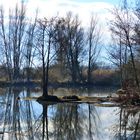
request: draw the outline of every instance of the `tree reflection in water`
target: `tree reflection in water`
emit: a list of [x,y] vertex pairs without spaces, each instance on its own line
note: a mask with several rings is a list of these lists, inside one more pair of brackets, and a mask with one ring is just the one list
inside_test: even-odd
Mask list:
[[20,100],[20,97],[24,98],[30,96],[30,91],[28,88],[25,92],[21,92],[21,90],[14,88],[9,88],[7,92],[5,94],[5,103],[6,101],[5,109],[3,108],[4,115],[2,131],[0,136],[2,140],[34,140],[35,138],[40,139],[38,134],[34,135],[35,133],[34,125],[36,124],[35,119],[38,120],[38,119],[34,113],[35,111],[33,108],[32,102],[28,100]]
[[[14,88],[9,88],[5,95],[5,102],[6,100],[5,110],[3,107],[4,116],[4,120],[2,130],[0,136],[2,140],[32,140],[55,139],[60,140],[73,139],[71,140],[80,139],[80,140],[85,138],[83,137],[89,137],[87,138],[92,139],[93,135],[95,135],[95,128],[98,128],[96,121],[98,120],[95,109],[93,105],[83,104],[73,104],[69,103],[52,105],[48,104],[43,104],[41,110],[36,109],[35,105],[34,107],[34,102],[38,107],[39,105],[36,101],[24,100],[23,99],[23,98],[30,97],[30,90],[28,89],[24,92],[18,89]],[[40,114],[36,114],[39,110]],[[41,112],[42,109],[42,114]]]
[[64,105],[60,104],[57,106],[55,115],[53,117],[54,135],[54,139],[59,140],[70,140],[68,139],[76,140],[87,139],[91,140],[97,137],[97,131],[99,127],[99,119],[96,111],[93,105],[83,104],[77,104],[65,103]]
[[83,114],[80,110],[80,105],[76,104],[72,104],[68,103],[69,104],[58,104],[57,109],[56,107],[56,111],[53,117],[54,136],[54,139],[61,140],[66,140],[70,139],[74,140],[78,137],[80,140],[83,132],[82,130],[83,130],[82,126],[84,118],[85,118],[84,113]]
[[19,110],[20,106],[20,102],[18,100],[19,92],[21,92],[17,89],[13,89],[14,94],[12,94],[12,90],[11,87],[7,93],[6,98],[6,108],[4,112],[5,112],[4,118],[3,131],[2,140],[4,139],[6,135],[4,135],[5,133],[9,133],[9,139],[18,139],[20,140],[22,135],[21,126],[21,122],[20,124],[21,118],[20,120],[21,115]]
[[116,140],[139,140],[140,138],[140,113],[139,108],[131,108],[127,107],[129,108],[120,108],[119,117],[119,123],[116,127],[115,131],[116,135],[115,136]]
[[[100,133],[101,129],[100,128],[101,124],[100,119],[96,110],[95,106],[92,104],[88,104],[88,117],[87,115],[89,124],[88,125],[88,130],[87,128],[88,132],[89,140],[99,139],[99,140],[103,138],[100,136]],[[88,88],[87,91],[89,97],[90,95],[91,89]]]
[[[28,89],[23,91],[13,88],[9,88],[1,99],[5,100],[6,104],[1,103],[0,110],[0,118],[4,120],[0,122],[0,139],[3,140],[61,140],[86,140],[84,139],[91,140],[103,140],[102,133],[101,122],[98,113],[98,107],[96,107],[92,104],[88,104],[84,103],[85,104],[69,103],[47,104],[46,103],[41,105],[34,100],[26,100],[23,98],[30,97],[32,92]],[[119,114],[119,121],[116,123],[115,134],[114,140],[140,140],[140,127],[139,123],[140,119],[140,114],[138,110],[123,108],[121,108]],[[20,96],[20,101],[19,99]]]

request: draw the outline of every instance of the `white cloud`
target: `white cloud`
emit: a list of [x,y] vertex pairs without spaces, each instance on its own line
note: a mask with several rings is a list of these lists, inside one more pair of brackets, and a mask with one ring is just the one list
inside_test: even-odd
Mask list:
[[[60,16],[64,16],[68,11],[72,11],[74,14],[78,14],[80,19],[82,22],[83,26],[87,26],[89,24],[89,20],[91,15],[91,13],[93,13],[97,14],[100,24],[101,24],[104,31],[108,32],[108,30],[106,26],[106,22],[112,18],[111,15],[108,10],[112,8],[113,6],[112,4],[103,2],[83,2],[85,3],[68,0],[23,0],[26,1],[27,12],[27,16],[32,17],[34,17],[36,9],[38,8],[39,10],[39,17],[49,17],[56,16],[58,12]],[[5,14],[6,12],[8,15],[8,10],[9,8],[13,8],[18,1],[18,3],[22,0],[0,0],[0,4],[2,4],[5,10]],[[111,34],[107,33],[106,32],[106,36],[108,36]]]
[[110,35],[106,26],[106,22],[112,18],[111,15],[110,13],[109,15],[109,8],[110,10],[113,6],[112,4],[103,2],[91,2],[85,3],[87,2],[81,3],[75,1],[65,0],[30,0],[29,0],[28,7],[29,11],[27,12],[32,11],[33,14],[33,12],[36,8],[37,6],[39,10],[40,8],[40,15],[41,17],[45,16],[50,17],[56,15],[57,15],[58,11],[60,16],[64,16],[68,11],[72,11],[74,14],[78,14],[80,19],[82,22],[83,26],[87,26],[89,24],[89,20],[91,16],[91,13],[94,13],[98,15],[99,21],[101,25],[105,32],[106,31],[107,31],[106,36],[107,37],[108,35],[108,39]]
[[[78,14],[80,18],[83,22],[84,25],[87,25],[87,22],[90,17],[91,13],[93,12],[99,15],[100,19],[105,20],[108,15],[108,9],[112,8],[113,5],[109,4],[110,3],[100,2],[87,2],[89,3],[83,2],[85,3],[79,2],[68,0],[26,0],[27,11],[27,15],[30,17],[33,17],[37,8],[39,9],[39,16],[42,17],[47,16],[45,17],[50,17],[56,15],[58,12],[60,16],[61,15],[65,15],[67,13],[65,12],[71,11],[76,14]],[[0,0],[0,5],[1,3],[8,12],[9,7],[11,7],[13,8],[17,2],[22,1],[20,0]]]

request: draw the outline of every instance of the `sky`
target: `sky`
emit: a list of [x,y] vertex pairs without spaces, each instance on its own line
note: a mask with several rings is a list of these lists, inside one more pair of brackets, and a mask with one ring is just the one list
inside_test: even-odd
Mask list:
[[[110,39],[110,33],[109,29],[107,25],[108,22],[113,19],[113,17],[109,11],[111,9],[115,6],[121,5],[120,4],[122,0],[22,0],[23,1],[25,2],[27,10],[27,16],[30,18],[34,17],[36,9],[40,10],[39,11],[38,15],[40,19],[41,18],[46,17],[47,18],[58,15],[61,16],[65,16],[67,12],[71,11],[73,13],[78,15],[80,20],[81,20],[82,26],[86,28],[88,26],[90,19],[92,13],[98,17],[99,25],[100,26],[102,31],[103,31],[103,38],[104,44],[108,44],[108,43]],[[8,15],[9,8],[14,8],[14,7],[17,2],[19,3],[21,0],[0,0],[0,5],[3,5],[6,14],[7,13]],[[126,0],[129,1],[133,2],[136,0]]]
[[[39,9],[39,13],[40,17],[48,16],[46,17],[48,17],[56,15],[58,13],[63,16],[64,15],[65,15],[67,11],[71,11],[74,13],[79,15],[80,19],[85,23],[83,23],[84,25],[91,14],[92,13],[99,14],[97,15],[104,17],[102,18],[108,17],[108,13],[107,9],[109,9],[114,6],[112,5],[116,5],[118,4],[120,0],[23,0],[24,1],[25,1],[27,9],[27,14],[31,17],[33,17],[34,14],[36,9],[38,8]],[[0,0],[0,4],[4,6],[4,8],[8,10],[10,6],[11,7],[14,7],[15,3],[16,3],[22,0],[19,0]]]
[[[109,13],[109,9],[113,8],[115,6],[113,5],[118,5],[120,2],[120,0],[22,0],[23,1],[26,3],[27,10],[27,14],[30,18],[33,17],[34,17],[36,9],[39,9],[39,14],[38,14],[40,18],[44,17],[48,17],[56,16],[57,14],[60,16],[65,16],[66,13],[70,11],[74,12],[73,13],[78,15],[80,20],[81,20],[82,25],[85,27],[89,24],[89,20],[91,16],[91,14],[97,15],[99,21],[99,25],[104,29],[104,32],[106,32],[106,36],[108,36],[107,34],[108,30],[106,26],[107,21],[109,21],[112,17],[113,16]],[[3,5],[5,12],[8,15],[9,8],[13,8],[17,2],[20,2],[21,0],[0,0],[0,5]]]
[[[36,9],[40,10],[39,11],[39,16],[40,18],[44,17],[48,17],[56,16],[57,14],[60,16],[64,16],[68,11],[72,11],[74,14],[78,14],[79,18],[82,22],[82,25],[86,27],[89,23],[89,20],[91,16],[91,14],[93,14],[97,15],[98,18],[101,25],[105,30],[106,32],[106,25],[107,21],[111,20],[113,17],[109,11],[109,9],[111,9],[115,6],[119,5],[122,0],[0,0],[0,5],[4,5],[3,6],[5,9],[5,13],[8,13],[10,7],[13,8],[17,2],[24,1],[26,4],[27,10],[27,14],[30,18],[33,17],[34,17]],[[126,0],[129,1],[136,1],[134,0]]]

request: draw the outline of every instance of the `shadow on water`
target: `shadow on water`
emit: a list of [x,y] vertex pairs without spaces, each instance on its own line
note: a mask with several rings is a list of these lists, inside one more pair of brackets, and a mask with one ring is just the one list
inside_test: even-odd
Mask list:
[[[2,94],[0,98],[4,102],[0,102],[1,106],[0,107],[0,139],[3,140],[63,140],[103,140],[101,139],[107,140],[111,137],[112,140],[140,140],[140,127],[139,123],[140,119],[140,113],[138,109],[124,108],[117,108],[117,111],[114,111],[114,108],[107,108],[110,112],[106,111],[104,107],[98,107],[92,104],[63,103],[53,104],[40,104],[34,100],[24,100],[24,98],[31,96],[32,92],[30,89],[22,90],[17,89],[13,88],[9,88]],[[110,121],[112,119],[103,117],[105,114],[109,115],[113,117],[113,114],[115,114],[116,118],[112,118],[114,122],[110,125],[114,128],[112,129],[108,124],[105,124],[106,120]],[[110,130],[109,133],[105,133],[104,129],[104,125],[106,125],[108,130]],[[113,130],[113,135],[111,134]]]

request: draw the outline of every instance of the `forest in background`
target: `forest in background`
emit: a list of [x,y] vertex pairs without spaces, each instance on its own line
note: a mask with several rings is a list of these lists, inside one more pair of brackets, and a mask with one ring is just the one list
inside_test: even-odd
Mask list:
[[[104,34],[99,25],[99,20],[96,15],[92,14],[87,28],[82,27],[82,24],[77,15],[75,15],[71,12],[68,12],[65,17],[55,16],[49,19],[45,18],[38,18],[38,11],[36,11],[35,17],[29,18],[26,14],[26,5],[23,3],[15,5],[15,9],[9,9],[9,16],[5,16],[4,8],[0,6],[0,78],[1,81],[15,82],[24,81],[42,81],[44,90],[48,82],[55,83],[81,83],[90,85],[123,86],[132,86],[139,87],[140,71],[140,8],[139,1],[132,7],[129,6],[125,0],[121,6],[110,10],[114,18],[110,21],[108,21],[108,27],[111,33],[111,40],[107,47],[104,45],[102,33]],[[106,47],[108,57],[100,61],[102,49]],[[106,59],[110,60],[111,66],[106,65]]]

